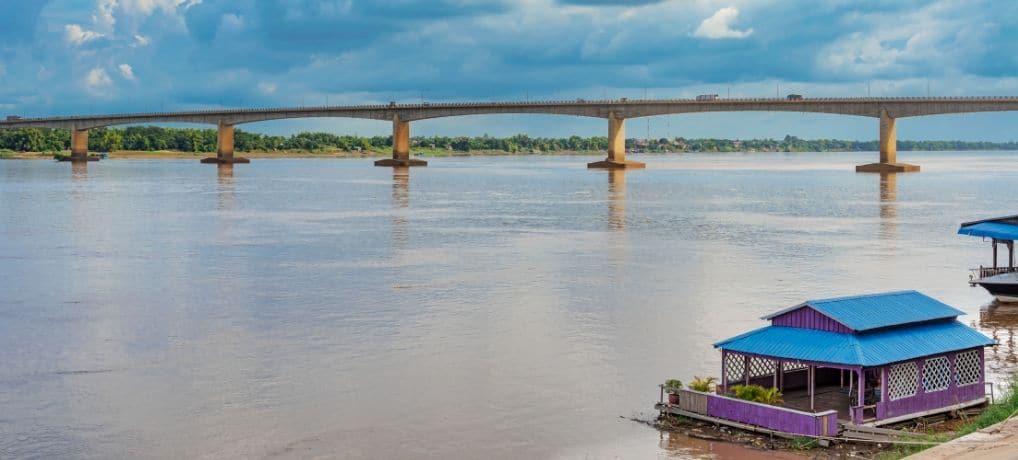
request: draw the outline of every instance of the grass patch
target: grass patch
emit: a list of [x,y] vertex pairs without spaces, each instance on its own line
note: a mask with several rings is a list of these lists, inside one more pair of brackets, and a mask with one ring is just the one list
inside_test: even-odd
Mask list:
[[[998,423],[1018,414],[1018,374],[1013,374],[1008,382],[1009,390],[1001,395],[994,403],[990,405],[977,417],[959,428],[956,432],[949,435],[945,434],[917,434],[916,438],[902,439],[906,441],[918,441],[942,443],[974,432]],[[877,458],[881,460],[896,460],[932,447],[934,444],[926,445],[915,444],[917,445],[900,445],[895,450],[883,453]]]
[[818,447],[818,443],[817,439],[806,437],[797,437],[792,439],[789,443],[789,447],[796,450],[807,450],[812,449]]

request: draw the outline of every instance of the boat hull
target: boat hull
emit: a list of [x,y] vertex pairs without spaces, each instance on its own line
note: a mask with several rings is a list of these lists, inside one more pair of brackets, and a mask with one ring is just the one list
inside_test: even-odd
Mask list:
[[990,294],[995,296],[1000,302],[1009,303],[1018,303],[1018,274],[1014,273],[1009,273],[980,279],[974,282],[987,290]]

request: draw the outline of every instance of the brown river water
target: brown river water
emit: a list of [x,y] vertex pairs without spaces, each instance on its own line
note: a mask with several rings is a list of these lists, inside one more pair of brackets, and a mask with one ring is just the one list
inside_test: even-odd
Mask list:
[[954,234],[961,221],[1018,213],[1018,153],[900,153],[901,160],[921,164],[924,172],[892,176],[853,173],[853,165],[874,161],[876,154],[747,154],[642,156],[649,169],[614,173],[586,170],[587,157],[432,158],[430,166],[409,171],[375,167],[367,160],[259,160],[230,169],[181,160],[116,160],[76,166],[46,161],[0,160],[0,458],[704,458],[789,457],[662,433],[632,419],[652,421],[660,381],[719,373],[719,355],[712,342],[764,325],[758,317],[806,299],[899,289],[918,289],[968,312],[962,320],[999,339],[1001,345],[987,353],[991,379],[1017,368],[1014,339],[1018,308],[992,305],[989,294],[967,285],[968,269],[990,261],[990,244]]

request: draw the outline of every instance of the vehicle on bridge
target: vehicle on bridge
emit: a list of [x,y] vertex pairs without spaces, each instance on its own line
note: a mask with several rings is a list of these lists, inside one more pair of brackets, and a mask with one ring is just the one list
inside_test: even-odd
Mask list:
[[701,102],[715,101],[719,100],[719,95],[717,94],[702,94],[704,95],[699,95],[696,97],[696,101]]
[[20,120],[23,118],[21,116],[15,115],[8,115],[6,118],[7,121],[15,121]]
[[787,96],[787,100],[790,101],[802,101],[804,97],[800,94],[788,94]]

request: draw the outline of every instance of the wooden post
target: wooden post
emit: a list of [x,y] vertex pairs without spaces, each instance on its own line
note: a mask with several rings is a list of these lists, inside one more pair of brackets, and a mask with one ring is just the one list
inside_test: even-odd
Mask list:
[[998,261],[997,263],[998,257],[997,240],[993,238],[993,268],[996,270],[998,267]]
[[1014,257],[1014,241],[1012,240],[1007,243],[1009,251],[1009,268],[1013,269],[1015,260]]
[[780,369],[781,364],[779,360],[775,360],[776,366],[774,373],[773,380],[773,388],[777,388],[778,386],[778,376]]
[[[859,383],[858,402],[858,406],[864,406],[865,378],[863,372],[863,368],[860,367],[858,371],[859,373]],[[864,415],[863,413],[863,418],[865,418]]]
[[745,385],[749,386],[750,382],[750,370],[749,366],[750,362],[750,358],[749,355],[744,355],[744,365],[743,367],[744,371]]
[[810,410],[813,411],[814,409],[815,382],[815,366],[811,364],[808,368],[808,381],[810,401]]
[[728,352],[722,349],[722,366],[721,371],[722,375],[721,380],[722,393],[727,394],[728,390],[727,367],[727,358]]

